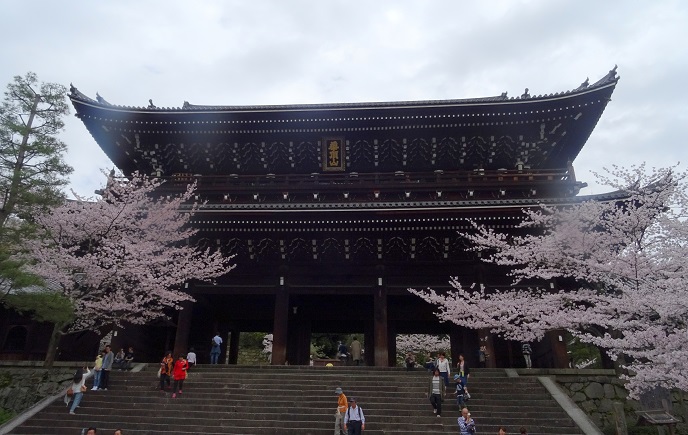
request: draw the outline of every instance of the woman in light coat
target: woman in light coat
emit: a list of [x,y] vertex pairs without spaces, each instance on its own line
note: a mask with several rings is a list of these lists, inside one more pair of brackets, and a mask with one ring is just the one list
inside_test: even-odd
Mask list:
[[[86,377],[91,373],[87,367],[77,369],[77,370],[73,378],[73,383],[70,388],[72,390],[73,400],[69,413],[69,414],[75,415],[75,410],[79,405],[82,399],[84,391],[87,389],[85,385]],[[69,405],[70,398],[68,394],[65,397],[65,402]]]

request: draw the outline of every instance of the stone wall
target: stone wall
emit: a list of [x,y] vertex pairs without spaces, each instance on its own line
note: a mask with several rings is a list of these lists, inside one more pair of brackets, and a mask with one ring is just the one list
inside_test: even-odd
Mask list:
[[601,370],[592,369],[588,370],[571,370],[569,374],[567,369],[555,375],[555,380],[569,395],[580,408],[587,413],[595,424],[602,429],[614,426],[613,403],[618,402],[625,403],[626,418],[629,425],[633,425],[637,419],[634,411],[638,409],[638,403],[627,399],[628,394],[624,387],[624,383],[618,378],[614,370]]
[[56,363],[54,368],[48,369],[41,367],[42,363],[27,363],[0,364],[0,408],[8,410],[13,413],[19,413],[29,408],[47,396],[57,393],[69,387],[78,363]]
[[[623,381],[619,379],[614,370],[594,369],[575,370],[571,369],[543,369],[539,370],[517,370],[520,376],[552,376],[578,406],[589,415],[593,422],[606,433],[615,433],[608,430],[614,427],[613,402],[623,403],[628,427],[634,427],[638,421],[638,416],[635,411],[641,409],[639,402],[629,399]],[[685,396],[681,391],[672,393],[672,405],[671,414],[685,422],[677,425],[678,433],[688,433],[688,427],[686,423],[688,416],[688,404]],[[654,434],[658,431],[654,429]]]

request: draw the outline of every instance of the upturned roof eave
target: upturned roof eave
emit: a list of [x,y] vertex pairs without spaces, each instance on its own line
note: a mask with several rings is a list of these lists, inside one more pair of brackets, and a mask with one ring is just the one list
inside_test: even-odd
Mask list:
[[358,110],[362,111],[373,110],[415,109],[449,107],[475,107],[509,105],[525,105],[566,99],[596,92],[611,87],[615,87],[619,79],[613,69],[608,75],[592,85],[586,86],[581,85],[576,89],[553,94],[522,97],[508,97],[504,94],[500,96],[460,99],[408,101],[341,103],[278,105],[246,105],[242,106],[202,105],[193,105],[185,102],[183,107],[143,107],[119,105],[112,104],[99,97],[100,101],[89,98],[72,85],[69,97],[73,103],[110,111],[143,114],[170,114],[181,115],[190,114],[282,112],[309,112]]

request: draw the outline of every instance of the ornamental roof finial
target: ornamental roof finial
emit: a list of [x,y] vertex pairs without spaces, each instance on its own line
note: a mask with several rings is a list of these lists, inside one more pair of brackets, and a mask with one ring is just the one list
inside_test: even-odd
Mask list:
[[525,88],[525,90],[523,94],[521,96],[522,99],[525,99],[530,98],[529,89],[527,88]]
[[157,108],[156,107],[153,103],[152,99],[149,99],[149,104],[148,108],[151,109]]
[[614,68],[608,72],[607,76],[604,78],[607,80],[611,80],[615,78],[617,74],[616,69],[617,71],[618,65],[615,64]]

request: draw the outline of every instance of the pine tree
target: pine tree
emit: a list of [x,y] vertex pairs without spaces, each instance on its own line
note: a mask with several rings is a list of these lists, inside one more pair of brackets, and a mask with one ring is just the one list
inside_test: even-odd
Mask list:
[[33,236],[32,216],[35,211],[57,204],[63,200],[62,187],[66,185],[68,176],[73,169],[63,161],[66,145],[56,137],[64,127],[63,118],[68,112],[65,87],[54,83],[39,83],[36,74],[28,73],[23,77],[17,75],[7,87],[4,100],[0,106],[0,302],[9,303],[5,298],[11,291],[41,284],[39,280],[22,270],[23,262],[15,255],[24,247],[24,240]]

